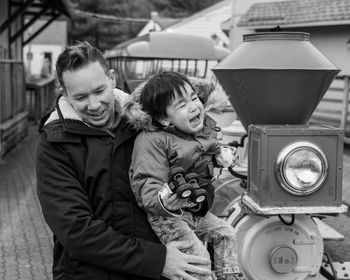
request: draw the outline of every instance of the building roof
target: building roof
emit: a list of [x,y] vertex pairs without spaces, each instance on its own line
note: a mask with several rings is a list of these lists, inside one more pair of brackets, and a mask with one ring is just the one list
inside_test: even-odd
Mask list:
[[154,21],[159,24],[159,25],[162,29],[162,30],[175,24],[181,20],[179,19],[169,18],[165,18],[159,17]]
[[270,28],[279,25],[281,28],[286,27],[322,26],[335,25],[350,25],[350,0],[292,0],[294,1],[272,2],[256,3],[252,5],[245,15],[243,15],[237,25],[237,26],[250,29],[261,29]]
[[149,32],[156,31],[161,31],[177,23],[180,19],[165,18],[157,17],[156,18],[149,20],[145,26],[140,30],[137,36],[142,36],[149,33]]
[[232,18],[230,18],[226,20],[221,23],[221,25],[220,25],[222,30],[225,31],[231,30],[232,26]]
[[230,42],[228,37],[222,30],[220,26],[221,22],[231,17],[232,15],[232,0],[223,0],[196,13],[186,18],[182,19],[178,22],[165,29],[166,31],[179,33],[188,34],[198,35],[206,37],[211,37],[215,41],[218,46],[220,45],[224,47],[228,46]]

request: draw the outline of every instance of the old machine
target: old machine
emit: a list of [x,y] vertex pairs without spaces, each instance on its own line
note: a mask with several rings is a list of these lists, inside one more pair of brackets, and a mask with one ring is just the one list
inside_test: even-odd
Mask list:
[[288,280],[323,279],[319,272],[322,264],[323,252],[323,239],[314,219],[318,215],[336,215],[347,211],[347,207],[342,202],[343,131],[337,128],[321,125],[307,125],[308,120],[339,70],[319,51],[309,41],[310,34],[301,32],[267,32],[244,35],[241,45],[212,70],[227,94],[239,118],[248,134],[248,139],[246,147],[248,159],[247,190],[226,208],[225,213],[227,219],[236,229],[238,238],[240,266],[248,280]]

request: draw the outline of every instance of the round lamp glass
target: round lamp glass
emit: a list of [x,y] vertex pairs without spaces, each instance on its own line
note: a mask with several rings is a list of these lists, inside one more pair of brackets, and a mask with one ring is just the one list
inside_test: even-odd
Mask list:
[[280,154],[277,161],[278,171],[279,176],[278,177],[282,187],[287,191],[293,194],[300,195],[306,195],[315,192],[321,185],[325,179],[327,167],[327,163],[326,158],[322,151],[316,146],[307,142],[298,142],[286,147]]

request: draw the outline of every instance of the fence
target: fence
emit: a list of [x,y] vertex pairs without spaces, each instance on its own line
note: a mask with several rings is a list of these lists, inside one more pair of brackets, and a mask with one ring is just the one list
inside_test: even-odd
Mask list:
[[27,123],[27,116],[25,95],[24,66],[22,61],[14,60],[0,60],[0,160],[3,155],[11,149],[26,136],[28,132]]
[[8,60],[0,60],[0,124],[13,118],[18,114],[26,110],[25,98],[24,91],[25,86],[24,75],[24,67],[22,61]]
[[29,114],[28,117],[30,121],[38,122],[43,114],[44,114],[52,107],[56,97],[55,90],[55,76],[50,76],[45,78],[37,78],[33,77],[26,80],[26,87],[27,109]]
[[6,59],[8,60],[0,60],[0,158],[19,143],[28,133],[28,120],[38,121],[43,114],[52,106],[55,98],[55,79],[52,75],[52,77],[32,79],[25,81],[25,74],[23,61]]
[[341,76],[337,76],[333,82],[313,114],[310,121],[313,122],[321,122],[330,125],[336,126],[342,128],[345,133],[344,143],[350,144],[350,123],[349,100],[349,90],[350,76],[346,75]]

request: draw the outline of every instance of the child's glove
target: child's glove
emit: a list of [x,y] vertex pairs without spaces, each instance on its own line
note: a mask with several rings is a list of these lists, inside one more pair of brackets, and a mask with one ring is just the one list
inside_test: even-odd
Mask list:
[[197,212],[200,208],[200,204],[190,201],[188,198],[184,199],[179,199],[176,195],[171,189],[168,184],[164,184],[163,188],[158,192],[158,194],[160,198],[163,205],[167,210],[174,211],[187,208],[193,210],[197,210]]
[[165,183],[162,189],[158,192],[159,198],[160,198],[163,205],[167,210],[174,211],[179,210],[183,207],[187,200],[178,198],[176,194],[172,191],[167,183]]
[[194,208],[198,208],[198,205],[200,204],[191,201],[187,199],[186,200],[184,204],[183,203],[183,208],[190,208],[188,209]]
[[218,164],[225,168],[229,167],[233,167],[237,162],[239,158],[238,154],[237,153],[237,148],[233,147],[228,147],[220,146],[220,154],[216,155],[216,160]]

